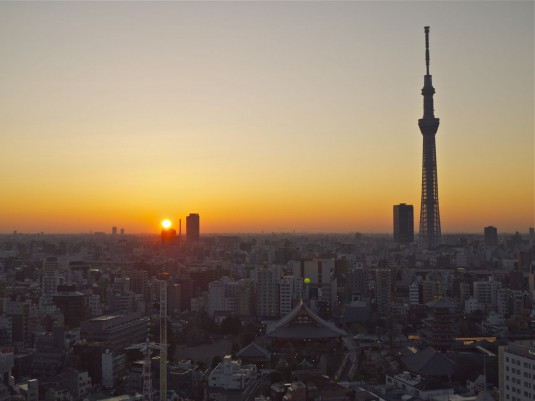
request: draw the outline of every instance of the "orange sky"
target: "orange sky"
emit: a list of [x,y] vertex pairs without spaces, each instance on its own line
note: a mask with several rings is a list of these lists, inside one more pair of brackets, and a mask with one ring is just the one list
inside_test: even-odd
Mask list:
[[421,90],[424,72],[424,25],[431,25],[431,71],[436,92],[434,109],[441,122],[437,136],[439,196],[443,232],[481,232],[484,226],[495,225],[501,231],[523,231],[534,225],[534,56],[533,2],[299,2],[0,2],[0,48],[5,60],[0,67],[0,164],[2,191],[0,198],[0,232],[69,232],[110,231],[113,225],[132,233],[157,232],[164,217],[176,221],[192,212],[200,214],[202,232],[340,231],[390,232],[392,228],[392,205],[403,202],[415,205],[415,228],[419,220],[422,140],[416,121],[422,116]]

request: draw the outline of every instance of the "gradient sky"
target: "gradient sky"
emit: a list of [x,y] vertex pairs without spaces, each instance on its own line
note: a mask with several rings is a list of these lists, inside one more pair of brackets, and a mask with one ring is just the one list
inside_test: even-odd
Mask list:
[[419,223],[422,138],[416,121],[422,116],[422,89],[425,71],[423,26],[431,25],[431,72],[436,90],[435,111],[441,122],[437,136],[437,150],[440,208],[443,232],[482,232],[483,226],[496,225],[499,231],[526,231],[534,222],[534,3],[517,1],[273,2],[0,2],[0,232],[69,232],[110,231],[112,226],[124,227],[127,233],[157,231],[163,217],[176,221],[192,212],[200,213],[202,232],[338,231],[391,232],[393,204],[403,202],[415,205],[415,228]]

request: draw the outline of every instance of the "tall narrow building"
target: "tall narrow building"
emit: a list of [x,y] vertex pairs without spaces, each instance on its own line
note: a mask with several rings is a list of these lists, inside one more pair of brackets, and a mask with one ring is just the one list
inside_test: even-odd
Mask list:
[[413,210],[413,206],[402,203],[398,205],[394,205],[393,210],[393,225],[394,241],[404,244],[410,243],[414,241],[414,227]]
[[186,218],[186,236],[187,242],[195,242],[199,241],[200,237],[200,221],[199,214],[194,213],[190,213]]
[[435,136],[439,125],[439,119],[435,117],[434,112],[433,96],[435,92],[432,82],[432,77],[429,72],[429,27],[425,26],[426,64],[426,74],[424,77],[424,86],[422,90],[422,94],[424,99],[423,118],[418,120],[418,124],[423,137],[422,183],[419,243],[422,248],[432,249],[440,245],[441,235],[441,230],[439,209],[438,186],[436,154]]

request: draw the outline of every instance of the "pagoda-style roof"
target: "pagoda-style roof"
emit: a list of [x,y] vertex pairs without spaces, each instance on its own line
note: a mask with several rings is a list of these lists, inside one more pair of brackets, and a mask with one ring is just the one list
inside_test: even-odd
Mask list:
[[268,337],[273,338],[300,339],[317,339],[336,338],[348,335],[344,330],[338,328],[333,324],[324,320],[317,315],[309,308],[301,300],[299,304],[284,317],[277,322],[273,323],[267,327],[266,333]]
[[401,360],[404,366],[411,372],[425,376],[447,376],[452,375],[455,371],[459,369],[459,365],[453,361],[431,347],[426,348],[426,349],[404,357]]
[[243,348],[236,354],[238,358],[251,359],[270,360],[271,356],[270,352],[256,344],[257,343],[252,342],[252,343]]

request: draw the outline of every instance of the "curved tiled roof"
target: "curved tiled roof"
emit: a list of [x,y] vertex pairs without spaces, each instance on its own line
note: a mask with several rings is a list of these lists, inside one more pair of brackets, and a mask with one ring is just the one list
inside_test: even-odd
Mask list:
[[301,300],[299,304],[285,316],[277,322],[271,325],[267,329],[267,336],[273,338],[333,338],[345,336],[347,335],[345,331],[338,328],[333,324],[324,320],[316,314],[309,308]]

